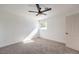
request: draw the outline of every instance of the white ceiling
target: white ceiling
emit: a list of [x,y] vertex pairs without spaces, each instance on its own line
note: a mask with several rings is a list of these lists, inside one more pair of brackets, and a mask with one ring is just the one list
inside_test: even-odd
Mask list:
[[54,4],[52,5],[47,5],[45,6],[50,7],[54,10],[51,11],[55,13],[53,14],[69,14],[74,13],[79,11],[79,4],[55,4],[57,5]]
[[[0,4],[0,9],[10,12],[15,14],[28,16],[29,17],[34,18],[34,16],[37,20],[38,17],[41,19],[41,17],[39,16],[37,16],[36,17],[35,13],[30,13],[27,11],[32,10],[36,10],[37,12],[37,9],[35,5],[33,4],[2,4],[1,6]],[[44,17],[56,15],[63,14],[63,15],[70,14],[74,13],[79,12],[79,4],[41,4],[40,6],[43,8],[48,7],[52,8],[52,10],[45,13],[48,14]],[[43,17],[45,16],[43,15],[42,15]]]

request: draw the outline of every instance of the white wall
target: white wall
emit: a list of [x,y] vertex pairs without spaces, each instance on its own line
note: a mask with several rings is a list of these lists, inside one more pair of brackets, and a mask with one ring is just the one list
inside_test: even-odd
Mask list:
[[[12,14],[12,13],[10,13],[11,11],[9,12],[3,9],[3,10],[0,9],[0,47],[3,47],[3,46],[9,45],[23,40],[26,37],[32,32],[33,29],[35,29],[36,26],[38,26],[36,25],[37,23],[36,23],[36,20],[28,18],[27,16],[20,16],[20,15]],[[0,7],[1,8],[1,7]]]
[[54,15],[56,16],[52,16],[49,18],[44,20],[47,20],[48,25],[47,30],[40,30],[40,36],[44,38],[56,41],[64,43],[65,41],[65,17],[61,15]]
[[79,13],[75,13],[77,14],[71,15],[66,17],[66,31],[69,33],[66,37],[66,46],[67,46],[74,49],[79,51]]

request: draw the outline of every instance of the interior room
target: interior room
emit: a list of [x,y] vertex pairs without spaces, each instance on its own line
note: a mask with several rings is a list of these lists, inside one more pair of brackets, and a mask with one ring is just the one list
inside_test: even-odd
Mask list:
[[0,54],[78,54],[79,52],[79,4],[0,4]]

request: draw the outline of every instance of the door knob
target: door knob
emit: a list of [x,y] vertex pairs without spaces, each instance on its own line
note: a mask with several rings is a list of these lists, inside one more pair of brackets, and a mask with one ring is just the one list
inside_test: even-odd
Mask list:
[[68,35],[70,33],[66,32],[65,34]]

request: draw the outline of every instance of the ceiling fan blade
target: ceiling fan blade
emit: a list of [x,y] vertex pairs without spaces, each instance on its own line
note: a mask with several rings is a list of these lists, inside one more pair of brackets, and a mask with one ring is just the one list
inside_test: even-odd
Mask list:
[[27,11],[29,12],[38,13],[37,11]]
[[39,12],[40,12],[41,8],[40,8],[39,4],[36,4],[36,6]]
[[52,10],[52,8],[48,8],[42,11],[40,12],[46,12]]

